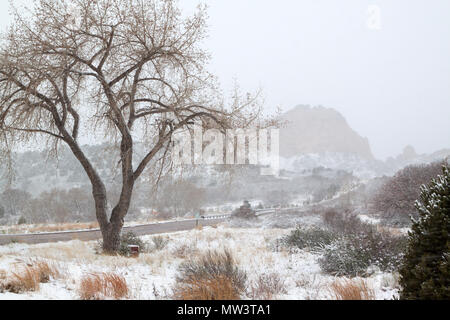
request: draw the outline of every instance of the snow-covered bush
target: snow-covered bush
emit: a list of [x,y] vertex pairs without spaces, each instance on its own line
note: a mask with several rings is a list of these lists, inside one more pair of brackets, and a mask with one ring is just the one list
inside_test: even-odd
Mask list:
[[165,237],[161,236],[156,236],[152,238],[153,248],[153,249],[158,251],[162,250],[168,245],[169,241],[169,239]]
[[132,245],[139,246],[139,247],[141,251],[145,251],[147,247],[147,244],[143,241],[135,234],[133,232],[129,232],[122,235],[119,250],[119,254],[124,256],[128,256],[129,254],[129,247],[127,246]]
[[21,216],[18,221],[17,224],[19,225],[23,225],[27,223],[26,219],[22,216]]
[[382,233],[373,229],[367,232],[361,232],[342,236],[324,249],[324,253],[322,257],[319,261],[322,270],[327,273],[338,276],[365,276],[368,268],[372,266],[378,267],[381,271],[385,271],[389,272],[397,270],[403,256],[406,245],[406,238],[401,236],[394,236],[386,233]]
[[372,226],[364,222],[355,214],[347,212],[341,212],[334,209],[327,209],[322,215],[322,219],[327,229],[331,230],[339,234],[343,235],[360,232],[365,233],[370,232]]
[[276,295],[281,294],[287,294],[285,281],[281,278],[279,274],[273,273],[268,274],[262,273],[249,287],[249,297],[254,300],[272,300]]
[[401,299],[415,300],[419,299],[434,300],[450,300],[450,166],[444,166],[443,170],[443,174],[434,179],[426,186],[422,186],[419,200],[416,203],[416,207],[419,214],[419,219],[413,221],[412,231],[409,234],[407,250],[402,266],[400,269],[402,291],[400,295]]
[[315,227],[309,228],[304,228],[298,227],[289,234],[289,235],[282,239],[282,243],[289,247],[295,247],[301,249],[307,248],[313,250],[319,250],[326,246],[330,244],[337,239],[337,234],[332,231],[327,230]]
[[383,271],[392,271],[397,270],[402,256],[406,248],[406,237],[402,236],[397,236],[383,230],[379,231],[374,225],[364,222],[356,215],[348,212],[340,212],[330,209],[323,213],[322,219],[326,227],[337,235],[336,240],[324,248],[322,257],[319,262],[323,271],[334,275],[359,276],[366,275],[368,267],[376,267]]

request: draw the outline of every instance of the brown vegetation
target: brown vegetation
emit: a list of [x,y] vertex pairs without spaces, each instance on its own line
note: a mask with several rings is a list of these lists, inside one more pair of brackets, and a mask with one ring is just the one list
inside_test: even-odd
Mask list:
[[178,299],[187,299],[195,297],[199,299],[217,300],[230,299],[234,300],[239,298],[246,288],[247,275],[241,270],[238,267],[233,256],[229,250],[225,249],[224,251],[209,251],[196,259],[190,260],[180,265],[180,274],[177,278],[177,283],[174,290],[174,296]]
[[37,270],[26,266],[23,270],[16,272],[12,272],[12,278],[6,282],[4,286],[4,290],[14,293],[20,293],[30,291],[35,291],[39,290],[40,284],[40,276]]
[[37,276],[40,283],[45,283],[49,282],[52,278],[54,279],[60,277],[61,273],[57,265],[56,264],[47,262],[43,260],[35,260],[31,262],[31,268],[35,271]]
[[17,270],[11,272],[11,278],[7,277],[6,272],[2,276],[3,280],[1,283],[0,289],[6,291],[14,293],[20,293],[30,291],[38,291],[41,283],[48,283],[52,278],[54,279],[60,276],[60,269],[54,264],[49,263],[43,260],[32,260],[24,266],[20,266]]
[[399,171],[383,185],[373,197],[372,202],[376,211],[381,213],[382,217],[385,221],[403,225],[410,223],[409,215],[416,215],[415,202],[419,197],[421,186],[428,183],[442,173],[442,161],[429,164],[421,165],[411,165]]
[[172,254],[176,257],[181,259],[185,259],[189,257],[193,256],[198,253],[198,250],[194,245],[190,244],[183,244],[178,247],[177,247],[172,250]]
[[123,276],[112,273],[99,273],[93,274],[87,276],[82,279],[80,284],[79,291],[80,298],[84,300],[99,300],[103,299],[108,298],[120,299],[128,297],[129,293],[129,289],[126,281]]
[[362,280],[337,280],[330,285],[330,289],[333,295],[336,300],[375,300],[375,295],[374,290],[369,285],[366,281],[361,279]]
[[229,277],[220,275],[215,278],[209,279],[205,278],[191,279],[184,283],[178,283],[174,290],[174,299],[179,300],[240,300],[240,295],[234,286],[232,281]]

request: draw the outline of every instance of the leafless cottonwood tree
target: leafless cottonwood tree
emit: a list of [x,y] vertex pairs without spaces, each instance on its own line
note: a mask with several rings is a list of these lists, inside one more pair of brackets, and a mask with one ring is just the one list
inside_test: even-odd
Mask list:
[[[200,121],[211,126],[226,128],[247,125],[258,117],[260,109],[259,99],[253,95],[235,96],[228,107],[224,107],[213,76],[205,70],[210,56],[200,46],[206,34],[206,8],[200,7],[191,17],[183,18],[175,0],[36,0],[33,9],[26,11],[16,10],[14,21],[4,39],[0,52],[0,137],[3,148],[9,151],[15,145],[28,142],[33,138],[44,139],[56,149],[62,142],[69,147],[84,169],[91,183],[96,213],[103,237],[103,250],[114,253],[120,245],[120,233],[129,208],[134,185],[151,162],[168,150],[173,133],[179,129],[189,129],[193,121]],[[109,214],[105,183],[81,147],[80,139],[86,136],[101,137],[116,143],[120,153],[119,165],[121,170],[122,184],[120,198]],[[133,150],[137,141],[148,141],[146,156],[136,162]]]

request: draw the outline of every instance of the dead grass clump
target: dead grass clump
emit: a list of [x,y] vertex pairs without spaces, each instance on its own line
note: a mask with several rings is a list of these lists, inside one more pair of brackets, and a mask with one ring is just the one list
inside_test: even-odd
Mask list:
[[113,273],[98,273],[96,274],[92,274],[87,276],[82,279],[80,284],[79,291],[80,298],[84,300],[100,300],[110,298],[119,299],[126,298],[129,294],[129,290],[128,286],[124,277]]
[[191,257],[198,253],[198,250],[194,245],[190,244],[183,244],[178,247],[177,247],[172,250],[172,254],[176,257],[181,259],[185,259],[189,257]]
[[285,283],[283,279],[279,275],[275,273],[270,274],[264,274],[260,275],[256,281],[250,286],[250,290],[249,296],[254,300],[272,300],[276,295],[281,294],[287,294]]
[[104,278],[105,282],[109,284],[109,290],[110,288],[109,296],[111,296],[117,299],[123,298],[128,296],[129,290],[128,286],[124,277],[116,274],[110,273],[106,274]]
[[224,238],[227,239],[233,239],[233,236],[231,232],[225,232],[223,235]]
[[35,271],[40,283],[45,283],[49,282],[52,278],[55,279],[59,277],[60,275],[60,271],[56,265],[52,263],[49,263],[43,260],[36,260],[32,262],[31,263],[31,268]]
[[196,259],[192,259],[181,264],[179,268],[180,274],[177,279],[180,282],[188,282],[192,280],[205,279],[214,279],[223,276],[228,277],[232,282],[237,291],[242,292],[246,287],[247,274],[244,271],[240,270],[231,252],[227,249],[220,251],[208,251]]
[[98,300],[103,299],[102,294],[104,290],[101,275],[97,275],[93,274],[83,278],[81,281],[79,291],[80,298],[84,300]]
[[[190,260],[181,264],[179,268],[180,273],[177,279],[177,285],[175,289],[175,294],[180,299],[185,296],[197,295],[201,297],[215,299],[222,299],[223,297],[232,298],[237,298],[245,291],[247,276],[245,272],[239,269],[234,258],[229,250],[225,249],[224,251],[209,251],[199,257]],[[222,289],[223,293],[218,292]]]
[[178,284],[174,290],[174,298],[177,300],[240,300],[240,294],[235,288],[231,279],[225,276],[220,276],[210,279],[191,279],[185,283]]
[[45,283],[60,276],[60,272],[57,266],[54,264],[49,263],[43,260],[32,260],[25,266],[15,271],[11,272],[12,275],[10,279],[7,278],[6,274],[2,275],[2,290],[14,293],[19,293],[39,290],[40,283]]
[[39,246],[30,246],[28,250],[29,255],[35,257],[63,262],[74,261],[72,260],[81,261],[93,261],[97,258],[93,249],[88,242],[78,241],[79,240],[66,243],[55,243]]
[[338,280],[332,283],[330,287],[331,291],[333,295],[336,300],[375,300],[375,293],[373,289],[368,284],[365,280],[361,279],[362,280]]
[[40,281],[38,270],[27,266],[22,269],[16,272],[12,272],[12,277],[3,284],[3,290],[17,294],[30,291],[38,291],[40,286]]

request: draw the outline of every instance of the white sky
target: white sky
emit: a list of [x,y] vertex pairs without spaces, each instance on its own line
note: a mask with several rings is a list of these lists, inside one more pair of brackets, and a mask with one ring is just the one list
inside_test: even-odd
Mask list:
[[[442,148],[450,148],[450,0],[276,0],[209,0],[210,28],[210,38],[205,45],[212,54],[211,70],[217,74],[225,88],[230,88],[233,78],[237,79],[243,89],[252,90],[263,87],[267,108],[275,110],[277,105],[287,110],[299,104],[321,105],[334,108],[341,112],[358,133],[369,138],[375,156],[382,158],[400,153],[405,145],[412,144],[419,153],[432,152]],[[367,12],[369,5],[377,5],[381,11],[381,30],[370,29],[367,25],[368,16]],[[0,5],[0,27],[8,24],[8,1],[2,1]],[[179,0],[182,7],[189,12],[200,0]]]

